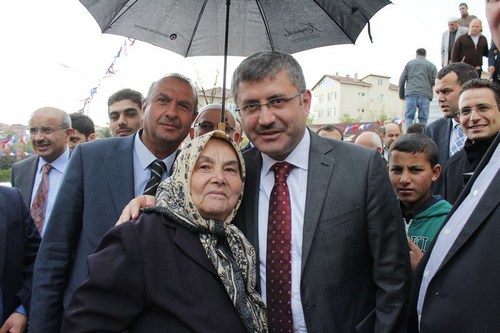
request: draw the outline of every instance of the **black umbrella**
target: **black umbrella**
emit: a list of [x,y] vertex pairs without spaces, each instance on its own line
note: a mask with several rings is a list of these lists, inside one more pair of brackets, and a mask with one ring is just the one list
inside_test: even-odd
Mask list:
[[219,55],[224,55],[221,123],[224,124],[224,110],[226,85],[227,55],[245,56],[262,51],[279,51],[287,53],[293,53],[323,46],[354,43],[365,26],[373,15],[391,2],[386,0],[219,0],[80,0],[98,23],[102,32],[134,38],[172,51],[185,57]]

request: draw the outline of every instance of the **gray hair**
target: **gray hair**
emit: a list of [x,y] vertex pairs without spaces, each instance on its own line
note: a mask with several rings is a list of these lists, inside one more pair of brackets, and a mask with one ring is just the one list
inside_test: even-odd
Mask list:
[[150,98],[153,91],[156,87],[159,82],[165,79],[170,78],[178,80],[187,84],[191,87],[195,100],[194,110],[194,114],[198,113],[197,112],[198,106],[198,96],[196,87],[190,79],[183,75],[178,73],[170,73],[163,76],[159,79],[153,82],[150,87],[147,94],[146,99],[146,103],[150,103],[151,102]]
[[31,116],[30,115],[30,119],[29,123],[31,124],[31,120],[36,114],[41,113],[52,113],[58,115],[60,119],[60,126],[65,129],[70,128],[72,128],[72,124],[70,116],[64,111],[60,109],[53,107],[42,107],[33,112]]

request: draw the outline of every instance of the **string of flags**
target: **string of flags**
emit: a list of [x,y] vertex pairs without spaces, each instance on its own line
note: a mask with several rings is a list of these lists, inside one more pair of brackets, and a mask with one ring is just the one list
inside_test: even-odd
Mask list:
[[[27,145],[29,137],[27,131],[19,131],[19,134],[15,133],[8,134],[6,138],[0,138],[0,156],[27,156],[34,154],[29,152],[23,151],[12,151],[14,146],[19,143],[23,145]],[[26,146],[20,146],[14,149],[26,149]]]
[[98,92],[102,80],[111,77],[119,71],[115,67],[118,59],[122,57],[126,57],[128,54],[128,48],[134,45],[136,39],[126,38],[114,57],[112,62],[108,67],[104,74],[98,81],[97,85],[90,89],[88,97],[82,100],[83,106],[80,110],[76,111],[80,113],[85,113],[88,106],[92,101],[94,97]]
[[19,142],[25,145],[28,141],[28,135],[25,130],[24,133],[20,134],[9,134],[6,139],[2,139],[1,144],[2,149],[4,149],[9,146],[12,146]]

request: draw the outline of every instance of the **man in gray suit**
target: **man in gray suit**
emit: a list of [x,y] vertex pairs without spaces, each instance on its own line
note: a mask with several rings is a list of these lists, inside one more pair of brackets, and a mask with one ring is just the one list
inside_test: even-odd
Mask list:
[[68,305],[74,291],[80,285],[87,273],[87,256],[95,250],[101,238],[115,223],[124,206],[133,198],[142,193],[150,176],[150,165],[157,160],[164,162],[168,170],[164,170],[163,179],[170,172],[180,144],[188,134],[191,124],[196,117],[197,103],[196,91],[191,81],[179,74],[169,74],[152,84],[143,107],[143,129],[128,137],[98,140],[76,147],[63,180],[47,230],[46,235],[35,264],[30,332],[59,332],[64,308]]
[[[66,169],[71,153],[68,145],[69,139],[73,132],[70,116],[62,110],[52,107],[43,107],[35,111],[30,118],[28,130],[31,142],[36,155],[15,163],[12,165],[11,182],[12,186],[17,188],[21,191],[25,203],[27,207],[31,207],[35,196],[42,179],[42,169],[45,164],[49,164],[52,168],[48,174],[48,193],[46,203],[45,218],[43,223],[45,226],[52,211],[59,186]],[[41,227],[41,234],[45,232],[45,227]]]
[[[461,131],[464,137],[460,149],[462,149],[465,141],[465,136],[461,130],[458,118],[458,101],[461,85],[466,82],[472,79],[477,78],[477,74],[473,66],[463,63],[451,63],[440,70],[436,77],[435,91],[438,97],[438,102],[444,117],[437,120],[431,123],[425,127],[424,133],[432,139],[436,144],[438,148],[438,163],[443,166],[453,154],[457,152],[460,133]],[[440,177],[437,181],[433,183],[432,190],[433,194],[442,194],[442,178]]]
[[458,18],[453,17],[448,20],[448,24],[449,30],[444,31],[442,35],[441,50],[441,68],[451,63],[451,55],[454,43],[456,39],[463,34],[467,33],[469,30],[465,27],[459,26],[458,22]]
[[[404,332],[405,310],[410,277],[409,254],[400,211],[387,174],[385,163],[378,152],[340,141],[322,138],[306,128],[306,120],[310,110],[312,96],[310,90],[306,89],[304,76],[299,64],[292,56],[277,52],[264,52],[248,57],[235,70],[232,82],[232,89],[245,132],[255,147],[244,154],[247,167],[247,177],[243,202],[235,223],[245,234],[256,249],[259,258],[260,290],[267,304],[270,332],[280,329],[287,331],[332,332]],[[285,184],[289,190],[291,225],[275,232],[290,237],[291,241],[276,240],[270,230],[273,210],[278,203],[270,201],[274,180],[273,173],[279,162],[287,162],[291,170]],[[285,300],[281,308],[276,307],[269,301],[276,296],[270,286],[277,279],[286,281],[278,287],[284,287]],[[270,262],[270,248],[275,241],[281,243],[280,249],[290,246],[290,251],[284,251]],[[292,263],[289,269],[273,275],[271,267],[279,261]]]
[[[232,89],[245,133],[255,146],[244,154],[247,171],[244,197],[235,222],[255,248],[260,263],[258,273],[260,291],[268,306],[269,331],[304,332],[404,332],[406,323],[405,313],[411,273],[408,248],[401,213],[387,173],[385,162],[378,152],[340,141],[320,137],[306,128],[306,120],[310,110],[312,96],[305,86],[305,80],[300,66],[292,56],[277,52],[257,53],[244,60],[234,72]],[[285,226],[272,232],[270,220],[281,201],[269,202],[275,185],[288,187],[290,205],[277,213],[288,212]],[[139,216],[139,207],[154,205],[154,196],[140,196],[128,205],[120,218],[120,223]],[[275,164],[289,164],[289,175],[285,183],[273,185]],[[282,306],[274,306],[274,296],[283,297]],[[270,266],[284,265],[274,275]],[[270,285],[274,285],[283,292],[278,296]],[[277,252],[269,250],[277,244]],[[270,263],[270,254],[274,256]]]

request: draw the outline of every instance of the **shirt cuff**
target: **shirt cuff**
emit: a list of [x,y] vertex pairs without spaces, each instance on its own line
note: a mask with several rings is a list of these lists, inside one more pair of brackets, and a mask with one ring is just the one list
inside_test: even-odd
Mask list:
[[27,313],[23,305],[22,304],[18,307],[17,307],[15,311],[13,311],[21,314],[25,316],[26,317],[27,317]]

